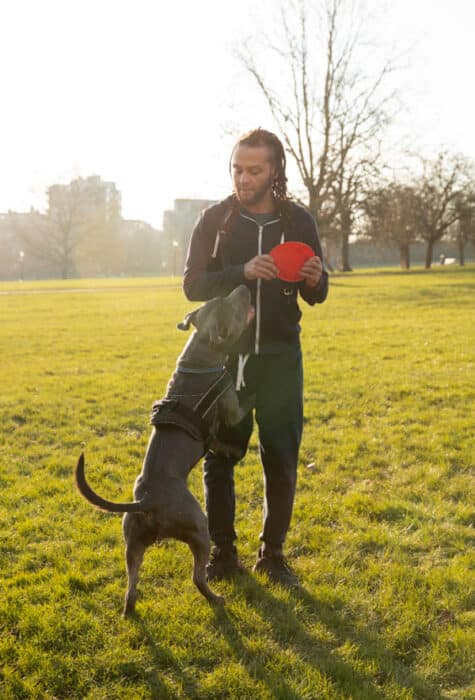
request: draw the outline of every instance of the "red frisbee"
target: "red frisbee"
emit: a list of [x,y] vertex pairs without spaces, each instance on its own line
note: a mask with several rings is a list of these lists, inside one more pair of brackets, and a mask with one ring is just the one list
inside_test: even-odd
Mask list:
[[297,282],[303,279],[299,274],[300,269],[307,260],[315,256],[314,250],[308,245],[304,243],[296,241],[289,241],[276,246],[269,252],[279,270],[278,276],[281,280],[289,282]]

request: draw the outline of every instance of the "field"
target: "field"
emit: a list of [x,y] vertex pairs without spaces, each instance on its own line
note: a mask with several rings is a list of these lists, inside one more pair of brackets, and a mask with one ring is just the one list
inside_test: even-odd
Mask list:
[[[196,592],[191,580],[191,556],[186,546],[171,540],[148,551],[143,568],[136,619],[121,618],[125,579],[120,517],[95,511],[76,493],[71,474],[83,448],[90,481],[102,495],[127,501],[148,440],[150,406],[163,392],[186,336],[175,328],[191,305],[184,298],[177,280],[122,280],[0,284],[0,569],[0,697],[4,700],[32,699],[210,698],[304,700],[469,700],[475,698],[474,528],[475,266],[460,269],[361,272],[333,277],[327,303],[304,311],[303,328],[306,418],[296,504],[286,550],[304,586],[298,591],[282,590],[251,574],[236,582],[214,584],[214,589],[227,597],[227,607],[215,610]],[[255,559],[261,522],[262,480],[255,438],[245,461],[237,469],[239,551],[249,570]],[[202,502],[201,469],[197,466],[189,479],[192,490]]]

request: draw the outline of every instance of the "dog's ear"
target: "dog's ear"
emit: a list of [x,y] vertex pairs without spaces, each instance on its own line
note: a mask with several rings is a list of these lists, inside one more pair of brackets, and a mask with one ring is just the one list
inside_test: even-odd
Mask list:
[[177,328],[184,331],[189,330],[191,323],[196,327],[195,320],[196,316],[202,307],[200,307],[194,311],[187,314],[183,320],[183,321],[177,324]]

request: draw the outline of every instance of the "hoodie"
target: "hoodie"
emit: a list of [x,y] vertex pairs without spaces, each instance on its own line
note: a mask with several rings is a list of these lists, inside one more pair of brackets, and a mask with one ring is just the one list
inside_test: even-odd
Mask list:
[[278,213],[266,223],[258,223],[248,211],[241,209],[238,216],[234,217],[229,232],[223,232],[223,223],[229,212],[229,201],[225,200],[204,210],[197,220],[190,240],[185,268],[183,286],[186,297],[191,301],[199,301],[229,294],[237,285],[244,284],[249,288],[256,311],[255,319],[239,342],[235,352],[261,354],[280,351],[291,345],[299,345],[301,311],[298,304],[299,297],[312,306],[325,300],[328,292],[328,273],[324,270],[317,287],[310,287],[303,282],[293,283],[284,282],[279,279],[267,280],[247,280],[244,275],[244,264],[257,255],[269,253],[279,243],[291,240],[300,241],[310,245],[319,258],[323,259],[316,222],[308,210],[294,202],[290,203],[293,226],[291,232],[284,230],[283,221]]

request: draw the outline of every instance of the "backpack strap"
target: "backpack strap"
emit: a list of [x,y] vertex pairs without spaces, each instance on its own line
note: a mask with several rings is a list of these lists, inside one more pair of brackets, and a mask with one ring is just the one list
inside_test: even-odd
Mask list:
[[[234,212],[231,202],[227,202],[223,215],[218,225],[213,249],[211,258],[214,259],[217,257],[220,244],[224,238],[229,232],[229,226]],[[223,262],[222,257],[222,249],[220,250],[221,256],[221,262]]]

